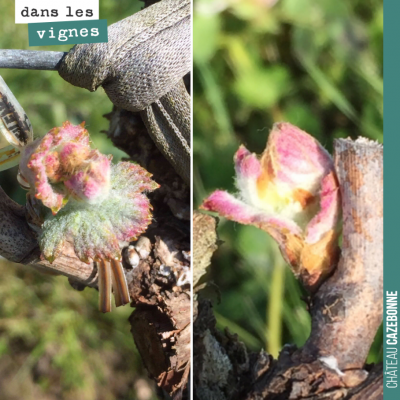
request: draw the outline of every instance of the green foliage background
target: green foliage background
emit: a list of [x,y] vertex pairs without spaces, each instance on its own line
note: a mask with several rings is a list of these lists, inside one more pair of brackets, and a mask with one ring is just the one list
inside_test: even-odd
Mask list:
[[[66,278],[40,274],[31,268],[12,264],[0,258],[0,399],[66,399],[93,400],[130,399],[149,400],[155,398],[152,383],[148,380],[130,333],[127,319],[132,311],[128,306],[122,307],[105,316],[97,311],[98,292],[89,288],[80,293],[72,289]],[[116,149],[101,131],[108,129],[108,122],[102,115],[111,111],[112,105],[102,89],[94,93],[72,86],[59,77],[58,72],[46,71],[0,70],[2,76],[25,110],[31,121],[36,136],[41,136],[55,126],[60,126],[66,119],[76,124],[85,120],[94,145],[107,154],[113,154],[116,162],[125,154]],[[28,26],[14,24],[14,1],[0,1],[0,49],[22,49],[68,51],[71,46],[28,47]],[[134,13],[143,6],[138,0],[100,0],[100,19],[107,19],[109,25]],[[12,198],[23,204],[25,200],[25,194],[16,182],[16,168],[0,173],[0,184]]]
[[[334,138],[362,135],[383,142],[383,85],[382,74],[383,22],[383,2],[379,0],[334,1],[330,0],[249,0],[245,1],[225,0],[195,0],[194,12],[194,203],[196,208],[208,194],[218,187],[235,192],[233,177],[233,155],[242,142],[253,152],[262,153],[269,130],[276,121],[289,121],[310,133],[331,151]],[[221,219],[219,226],[220,239],[224,241],[215,255],[212,264],[211,277],[220,289],[221,302],[216,301],[215,308],[218,324],[239,334],[240,338],[253,350],[264,348],[276,357],[284,343],[294,343],[301,346],[309,335],[310,321],[305,305],[300,299],[303,293],[275,246],[266,233],[249,226],[243,226]],[[382,333],[380,329],[367,361],[374,362],[381,359]]]

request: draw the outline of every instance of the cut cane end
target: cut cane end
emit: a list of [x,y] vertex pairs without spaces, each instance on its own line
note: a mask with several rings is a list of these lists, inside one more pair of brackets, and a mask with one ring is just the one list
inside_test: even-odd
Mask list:
[[99,260],[96,264],[98,271],[98,278],[99,300],[99,310],[104,313],[111,312],[112,307],[111,304],[111,292],[112,286],[111,267],[109,262],[105,260]]
[[111,260],[111,264],[112,280],[114,295],[115,303],[116,307],[118,307],[130,303],[131,300],[123,266],[121,262],[115,259]]

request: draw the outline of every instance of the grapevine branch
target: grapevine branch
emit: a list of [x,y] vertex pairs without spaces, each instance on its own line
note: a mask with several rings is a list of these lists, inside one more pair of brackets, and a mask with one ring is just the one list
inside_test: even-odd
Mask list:
[[[196,215],[194,221],[194,254],[200,257],[194,263],[194,274],[200,299],[195,305],[194,342],[194,363],[196,367],[194,372],[195,398],[201,400],[212,398],[223,400],[244,399],[250,400],[263,399],[366,399],[377,400],[383,397],[383,377],[382,364],[370,365],[365,364],[368,353],[382,319],[383,311],[383,147],[377,143],[361,138],[355,141],[348,139],[336,140],[334,146],[334,161],[342,196],[343,218],[343,238],[341,259],[335,271],[323,284],[312,298],[310,311],[312,320],[312,327],[310,337],[301,349],[286,344],[276,361],[262,349],[259,353],[250,353],[234,334],[218,332],[210,301],[201,297],[201,288],[204,284],[206,269],[212,253],[217,246],[215,219],[207,215]],[[213,240],[200,240],[196,245],[196,237],[206,237]]]
[[[110,129],[106,132],[116,146],[124,150],[132,160],[139,163],[152,173],[154,178],[162,187],[149,195],[154,211],[154,220],[142,237],[145,248],[138,249],[138,242],[131,243],[133,247],[126,247],[122,252],[127,280],[132,303],[135,309],[130,318],[131,332],[150,376],[154,379],[163,392],[171,394],[176,398],[189,398],[186,389],[190,365],[190,260],[189,189],[156,147],[149,136],[139,114],[115,108],[107,117],[110,122]],[[67,245],[53,263],[44,260],[39,249],[36,232],[31,229],[27,221],[25,207],[17,204],[0,188],[0,255],[11,261],[28,265],[45,272],[67,276],[74,288],[81,290],[87,286],[97,288],[97,269],[94,263],[86,264],[77,258],[71,245]],[[133,253],[138,253],[137,262],[131,263]]]
[[15,69],[45,70],[57,70],[63,57],[67,54],[67,52],[45,51],[28,50],[8,49],[0,49],[0,68]]

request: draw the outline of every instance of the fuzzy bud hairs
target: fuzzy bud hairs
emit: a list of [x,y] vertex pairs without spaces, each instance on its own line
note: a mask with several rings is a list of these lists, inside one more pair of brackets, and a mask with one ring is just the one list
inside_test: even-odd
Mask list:
[[67,121],[61,127],[52,129],[42,138],[27,146],[20,164],[20,172],[29,183],[31,193],[53,212],[46,215],[39,241],[45,258],[52,262],[62,248],[64,243],[68,240],[74,243],[74,248],[78,257],[84,261],[103,259],[120,259],[119,242],[128,242],[136,238],[145,231],[151,220],[151,206],[145,194],[154,190],[160,186],[150,179],[150,174],[140,166],[126,162],[111,165],[111,157],[103,155],[99,151],[90,148],[88,131],[84,128],[84,124],[75,126]]
[[115,165],[111,164],[111,156],[102,155],[98,150],[90,148],[88,131],[84,127],[84,123],[75,126],[67,121],[60,127],[50,130],[44,137],[33,142],[25,148],[20,164],[20,180],[29,191],[29,195],[35,199],[36,205],[40,200],[42,207],[39,214],[43,215],[39,237],[39,243],[44,257],[51,262],[61,253],[67,242],[72,243],[77,257],[84,262],[96,261],[99,271],[100,285],[104,286],[104,290],[100,290],[100,302],[102,311],[110,311],[111,276],[114,282],[112,286],[116,292],[116,305],[124,304],[130,300],[122,267],[119,262],[121,258],[120,244],[134,240],[146,230],[152,218],[150,201],[145,194],[160,187],[157,183],[151,180],[151,174],[138,165],[127,162],[121,162]]

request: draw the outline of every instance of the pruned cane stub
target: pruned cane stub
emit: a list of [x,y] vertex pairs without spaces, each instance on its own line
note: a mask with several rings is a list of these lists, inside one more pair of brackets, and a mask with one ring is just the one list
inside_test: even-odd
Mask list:
[[114,294],[115,304],[118,307],[127,304],[131,301],[126,279],[122,263],[118,260],[113,259],[109,260],[101,259],[96,264],[98,271],[99,306],[99,310],[104,313],[111,311],[111,305],[112,301],[111,296],[112,290]]
[[33,141],[33,131],[32,126],[25,112],[5,82],[0,75],[0,171],[8,169],[18,164],[20,156],[20,150],[29,143]]

